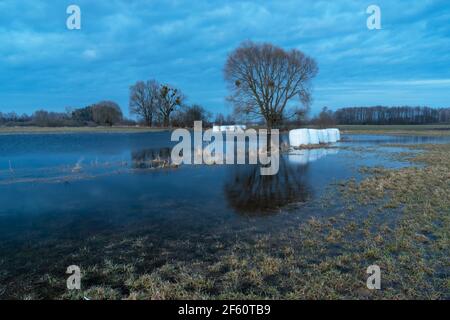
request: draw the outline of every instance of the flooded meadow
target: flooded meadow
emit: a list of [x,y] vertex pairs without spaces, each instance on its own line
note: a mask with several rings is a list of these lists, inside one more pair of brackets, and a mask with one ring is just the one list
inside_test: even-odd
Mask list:
[[[0,137],[0,299],[189,299],[272,298],[304,299],[325,298],[449,298],[448,231],[448,165],[444,161],[449,152],[450,137],[367,135],[344,135],[342,142],[310,150],[290,150],[281,154],[279,174],[272,176],[261,176],[257,165],[172,165],[170,132],[134,133],[8,134]],[[431,189],[414,179],[429,169],[428,178],[436,174],[435,190],[438,202],[413,203],[405,195],[415,188]],[[374,292],[366,288],[366,267],[378,263],[385,272],[382,279],[385,290]],[[81,290],[69,291],[66,287],[66,268],[71,265],[78,265],[82,271]],[[404,182],[397,190],[388,188],[383,181],[388,178]],[[433,162],[423,156],[422,145],[427,149]],[[409,185],[410,191],[401,189]]]

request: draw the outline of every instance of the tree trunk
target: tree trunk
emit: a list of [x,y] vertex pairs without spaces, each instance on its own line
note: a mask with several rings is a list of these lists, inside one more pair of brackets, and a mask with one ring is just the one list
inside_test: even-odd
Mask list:
[[146,122],[145,120],[147,126],[150,127],[152,127],[152,121],[153,123],[152,119],[153,120],[151,115],[149,115],[148,117],[147,115]]
[[170,123],[169,118],[169,116],[164,116],[163,121],[163,126],[165,127],[169,127]]
[[271,152],[272,147],[271,145],[272,131],[273,123],[272,119],[268,119],[266,122],[267,132],[267,151],[269,155]]

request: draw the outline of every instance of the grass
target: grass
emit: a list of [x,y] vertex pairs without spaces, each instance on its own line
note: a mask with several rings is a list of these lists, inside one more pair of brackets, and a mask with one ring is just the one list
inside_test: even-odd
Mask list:
[[121,126],[105,127],[30,127],[0,127],[0,135],[3,134],[52,134],[75,133],[130,133],[153,132],[157,132],[169,130],[164,128],[138,127]]
[[[450,144],[421,146],[423,152],[408,155],[411,161],[425,166],[390,170],[382,168],[363,168],[368,177],[358,183],[352,180],[339,184],[340,191],[347,209],[337,216],[330,218],[312,218],[305,222],[288,228],[282,232],[257,236],[254,241],[238,242],[228,248],[221,246],[220,253],[189,261],[167,261],[161,266],[143,273],[134,272],[132,268],[113,266],[110,262],[97,266],[97,272],[121,274],[102,285],[98,284],[74,295],[64,295],[63,298],[78,298],[85,296],[96,299],[109,298],[138,299],[369,299],[450,299],[449,263],[450,249]],[[367,267],[373,264],[380,265],[382,272],[382,291],[366,289]],[[123,268],[128,270],[118,273],[112,271]]]

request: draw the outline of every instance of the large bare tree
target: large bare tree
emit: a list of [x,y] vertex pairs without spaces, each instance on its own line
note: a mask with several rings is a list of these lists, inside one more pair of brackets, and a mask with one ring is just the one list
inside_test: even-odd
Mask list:
[[159,111],[162,122],[164,127],[168,127],[170,123],[170,116],[172,112],[177,108],[175,107],[181,106],[185,98],[179,89],[174,88],[168,85],[163,85],[160,89],[160,98]]
[[158,108],[160,104],[160,86],[158,82],[154,80],[149,80],[145,82],[143,81],[138,81],[134,85],[130,87],[130,93],[129,108],[131,114],[135,114],[141,117],[145,122],[147,126],[152,126],[153,121],[153,117]]
[[118,104],[112,101],[101,101],[92,106],[91,105],[92,114],[92,118],[95,123],[102,125],[107,125],[111,126],[115,124],[120,123],[123,119],[123,115],[121,110]]
[[234,104],[236,114],[259,117],[264,119],[268,128],[271,129],[285,118],[293,116],[299,112],[303,112],[308,107],[311,100],[311,80],[318,74],[318,67],[314,59],[295,49],[287,51],[268,43],[259,44],[249,41],[243,43],[229,55],[225,65],[224,74],[231,93],[229,100]]

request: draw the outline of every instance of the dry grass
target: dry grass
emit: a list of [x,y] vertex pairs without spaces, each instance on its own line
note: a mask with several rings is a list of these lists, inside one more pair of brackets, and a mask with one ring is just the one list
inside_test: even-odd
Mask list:
[[[126,273],[116,284],[116,292],[111,293],[108,286],[99,292],[98,285],[88,289],[82,294],[94,298],[113,298],[120,296],[127,299],[341,299],[448,299],[450,295],[449,268],[450,228],[450,145],[423,145],[424,152],[412,155],[411,161],[424,164],[424,167],[411,167],[393,170],[380,168],[364,169],[370,176],[360,182],[350,181],[339,185],[349,210],[333,218],[311,218],[306,222],[290,227],[283,232],[257,237],[255,242],[240,242],[213,256],[205,256],[203,260],[170,262],[148,273],[140,274]],[[382,272],[382,290],[374,291],[366,289],[366,268],[373,264],[380,265]],[[113,268],[105,265],[98,270]]]

